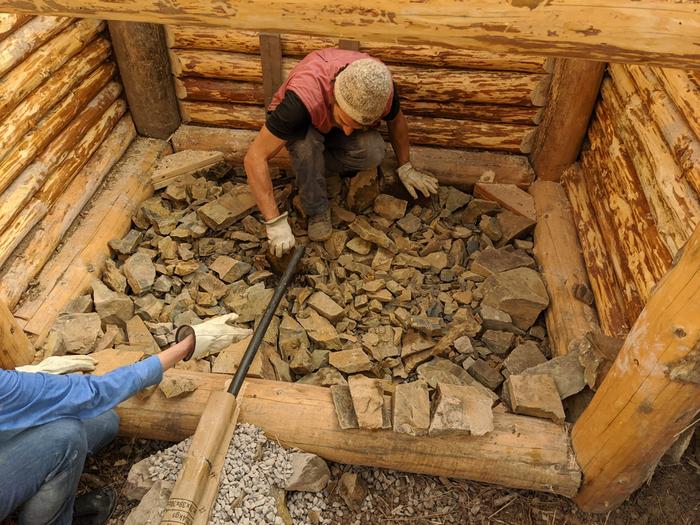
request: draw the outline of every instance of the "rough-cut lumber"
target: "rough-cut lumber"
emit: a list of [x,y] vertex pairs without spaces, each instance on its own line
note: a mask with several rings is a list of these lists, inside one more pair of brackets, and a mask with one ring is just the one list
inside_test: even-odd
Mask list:
[[[82,84],[86,77],[105,61],[110,51],[110,44],[106,39],[97,38],[82,51],[68,61],[44,83],[22,101],[0,124],[0,161],[8,155],[16,143],[20,141],[28,131],[37,127],[40,119],[56,104]],[[109,68],[111,72],[115,72],[115,66],[110,63],[102,67]]]
[[166,139],[176,130],[180,123],[180,119],[170,69],[163,28],[157,24],[114,22],[108,23],[110,35],[132,117],[137,130],[142,135],[155,138]]
[[4,118],[20,101],[46,80],[67,61],[86,46],[104,26],[104,22],[97,20],[80,20],[50,40],[0,79],[0,119]]
[[680,69],[660,68],[655,67],[653,70],[663,85],[668,95],[676,105],[679,110],[684,116],[686,121],[695,134],[696,138],[700,138],[700,75],[695,71],[685,71]]
[[656,283],[669,270],[671,263],[671,256],[659,233],[629,156],[625,148],[615,130],[613,118],[606,100],[602,100],[598,107],[596,117],[589,132],[591,151],[584,152],[583,156],[595,169],[588,174],[592,184],[600,190],[612,211],[613,231],[617,233],[623,253],[619,254],[624,264],[629,270],[635,285],[644,302],[649,298]]
[[0,13],[0,39],[3,39],[12,34],[23,25],[33,18],[32,16],[20,14]]
[[586,174],[581,170],[579,165],[575,164],[566,170],[562,178],[562,182],[572,206],[573,217],[576,225],[591,286],[594,296],[601,328],[606,335],[613,336],[624,336],[629,330],[631,323],[628,318],[628,313],[625,309],[620,285],[610,263],[609,247],[605,244],[585,181]]
[[536,222],[537,218],[533,196],[514,185],[510,184],[486,183],[477,183],[474,188],[474,194],[479,197],[497,202],[507,209],[524,217]]
[[140,204],[153,193],[148,174],[159,155],[171,149],[167,143],[158,139],[139,139],[133,142],[128,151],[109,176],[112,183],[95,201],[79,225],[63,243],[62,249],[49,260],[37,278],[39,285],[33,290],[33,294],[13,313],[28,334],[35,334],[35,344],[41,344],[61,309],[72,299],[89,288],[93,279],[98,278],[105,261],[109,256],[108,241],[123,236],[129,229],[132,215]]
[[12,252],[31,229],[45,216],[76,174],[89,159],[126,111],[126,102],[120,99],[114,102],[100,117],[98,121],[82,135],[72,148],[71,155],[52,170],[46,179],[42,187],[38,190],[25,209],[18,213],[9,227],[0,234],[0,265],[4,264]]
[[555,182],[536,180],[529,188],[537,210],[536,226],[534,236],[534,253],[538,262],[550,299],[550,304],[545,314],[547,327],[553,354],[557,356],[566,355],[572,348],[572,344],[582,339],[587,332],[600,332],[594,309],[576,298],[573,292],[576,286],[590,287],[569,202],[561,185]]
[[659,460],[680,433],[695,420],[700,409],[700,318],[697,307],[700,302],[700,228],[696,228],[678,263],[663,279],[632,328],[611,369],[587,408],[575,424],[572,437],[577,459],[583,470],[585,481],[575,500],[584,511],[606,512],[616,507],[649,478]]
[[[528,138],[535,128],[529,126],[415,116],[408,117],[409,137],[412,144],[431,145],[458,148],[469,148],[492,149],[518,153],[524,152]],[[184,122],[252,130],[259,130],[265,122],[265,111],[263,107],[248,105],[240,105],[206,102],[196,102],[180,101],[181,114]]]
[[212,166],[225,159],[223,153],[216,151],[205,151],[191,150],[189,151],[183,151],[161,158],[153,172],[151,179],[155,190],[161,189],[167,186],[174,180],[184,175],[192,174],[199,170]]
[[[370,54],[386,63],[413,64],[452,68],[512,71],[543,73],[545,60],[541,57],[516,56],[469,49],[448,48],[417,44],[411,45],[388,42],[374,42],[360,41],[359,50]],[[253,31],[177,25],[165,27],[169,48],[203,49],[255,54],[259,54],[258,33]],[[304,35],[281,34],[283,56],[302,57],[315,50],[330,47],[339,47],[340,43],[339,39]]]
[[28,56],[31,52],[58,33],[64,29],[74,21],[70,18],[62,17],[52,17],[40,16],[32,19],[21,27],[13,34],[0,42],[0,77]]
[[[540,84],[549,76],[542,74],[525,73],[502,71],[486,71],[460,70],[441,68],[424,68],[413,66],[388,65],[392,75],[398,86],[402,99],[413,100],[427,100],[448,102],[455,100],[466,102],[523,105],[544,105],[538,90]],[[177,77],[187,76],[255,82],[262,82],[262,72],[261,57],[254,55],[216,51],[171,49],[170,55],[173,72]],[[282,61],[283,67],[283,78],[287,76],[299,60],[286,58]]]
[[664,90],[659,80],[650,67],[636,66],[611,65],[610,69],[614,79],[620,68],[624,68],[628,75],[632,77],[638,92],[649,109],[654,122],[658,127],[684,176],[693,187],[696,193],[700,194],[700,139],[693,131],[669,96]]
[[[68,94],[37,123],[31,131],[27,132],[0,162],[0,191],[4,191],[10,187],[4,197],[6,201],[11,200],[10,194],[19,187],[21,191],[27,191],[27,180],[31,180],[32,176],[26,172],[19,175],[35,158],[38,153],[42,152],[42,157],[49,157],[57,149],[64,151],[64,155],[69,153],[71,144],[62,143],[61,137],[71,138],[76,141],[80,133],[69,133],[65,131],[67,126],[76,126],[81,120],[79,113],[86,110],[89,102],[102,90],[112,77],[115,69],[113,64],[108,63],[100,67],[72,91]],[[117,83],[113,83],[111,91],[120,89]],[[0,218],[0,230],[6,222]],[[92,111],[90,115],[94,116],[96,112]],[[42,179],[36,179],[38,183]],[[13,130],[9,127],[8,132]]]
[[625,144],[655,217],[658,228],[673,255],[683,245],[700,219],[700,200],[681,173],[680,169],[657,127],[648,124],[649,109],[641,100],[629,78],[620,75],[613,82],[606,79],[603,84],[602,92],[605,100],[610,103],[621,138]]
[[[569,449],[566,428],[548,421],[509,414],[494,414],[494,431],[484,436],[432,437],[415,437],[390,431],[340,430],[329,388],[254,379],[246,379],[246,388],[240,399],[240,421],[257,425],[285,446],[296,447],[333,461],[458,478],[473,479],[510,486],[571,495],[578,489],[579,473]],[[117,410],[121,418],[120,430],[123,435],[178,441],[192,434],[211,392],[222,390],[228,376],[171,369],[165,375],[191,379],[199,386],[191,395],[177,400],[169,400],[157,391],[144,400],[133,398],[121,404]]]
[[[514,184],[526,188],[533,179],[534,175],[525,157],[518,155],[509,155],[487,152],[474,152],[417,146],[411,148],[412,163],[418,168],[430,171],[444,184],[449,184],[469,189],[477,182],[481,181]],[[250,131],[183,125],[172,137],[173,146],[177,152],[188,149],[207,150],[216,150],[224,153],[226,160],[236,165],[242,165],[244,155],[257,133]],[[289,168],[289,159],[284,148],[279,154],[271,159],[271,166]]]
[[578,156],[594,108],[605,69],[605,63],[584,60],[564,59],[555,59],[548,100],[539,126],[535,135],[530,160],[538,179],[554,181],[558,181],[564,169],[574,162]]
[[10,307],[14,308],[25,290],[52,254],[84,207],[101,184],[107,174],[124,153],[137,134],[130,116],[126,115],[122,118],[85,166],[80,171],[55,203],[50,211],[40,223],[15,251],[15,257],[7,263],[6,269],[0,276],[0,296]]
[[258,3],[239,0],[213,3],[201,0],[181,0],[175,8],[158,0],[126,0],[116,3],[110,0],[56,0],[47,4],[44,0],[6,0],[6,9],[16,13],[68,15],[169,24],[185,23],[193,25],[234,27],[247,30],[334,36],[369,41],[438,45],[456,48],[485,49],[493,52],[520,53],[531,55],[566,56],[598,60],[630,62],[648,62],[679,67],[698,67],[697,35],[700,31],[700,15],[697,4],[691,0],[670,3],[658,0],[641,3],[634,0],[596,1],[586,4],[586,16],[582,16],[581,7],[564,0],[557,0],[545,3],[472,1],[466,11],[463,2],[456,0],[437,0],[420,4],[412,0],[399,0],[374,5],[372,9],[359,0],[343,0],[332,5],[318,0],[280,0],[266,4],[263,10]]
[[[82,138],[88,130],[105,112],[121,93],[121,85],[117,82],[110,82],[104,85],[110,77],[98,71],[71,95],[77,94],[77,97],[67,96],[66,100],[69,106],[62,104],[66,112],[71,117],[75,112],[80,111],[45,148],[37,158],[23,171],[3,194],[3,213],[0,219],[0,231],[4,230],[9,223],[43,184],[49,175],[67,159],[74,156],[73,148]],[[65,126],[67,118],[51,120]],[[16,162],[18,156],[8,159]],[[97,92],[91,100],[87,97]],[[46,138],[42,132],[41,139]],[[14,162],[11,167],[17,166]],[[44,139],[39,144],[43,145]]]
[[283,56],[280,35],[275,33],[259,33],[259,40],[260,54],[263,82],[264,96],[265,100],[264,105],[267,106],[271,103],[273,96],[282,84],[284,75],[283,71],[282,62]]
[[34,349],[31,343],[18,324],[4,301],[0,300],[0,369],[13,369],[17,366],[29,364],[34,360]]

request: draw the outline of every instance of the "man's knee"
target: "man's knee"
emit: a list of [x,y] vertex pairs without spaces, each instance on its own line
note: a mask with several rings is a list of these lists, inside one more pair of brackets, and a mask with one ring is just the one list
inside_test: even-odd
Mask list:
[[324,150],[324,145],[323,136],[314,129],[310,127],[305,136],[287,143],[287,148],[293,160],[304,162],[314,157],[322,154]]
[[368,131],[360,134],[357,138],[356,148],[358,155],[361,159],[361,169],[370,169],[379,166],[385,157],[386,151],[386,145],[381,135],[376,131]]
[[79,420],[70,418],[66,418],[50,423],[54,444],[59,451],[63,450],[63,463],[72,463],[76,461],[82,462],[88,451],[88,447],[86,433],[83,423]]

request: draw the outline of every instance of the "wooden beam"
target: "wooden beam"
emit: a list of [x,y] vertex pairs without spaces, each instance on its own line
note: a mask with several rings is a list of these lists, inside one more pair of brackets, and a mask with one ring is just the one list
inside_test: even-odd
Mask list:
[[619,505],[651,476],[657,463],[679,434],[695,420],[700,409],[700,318],[697,307],[700,302],[700,226],[690,238],[678,263],[663,279],[632,328],[610,371],[587,408],[575,424],[573,431],[573,443],[577,459],[584,473],[584,483],[575,500],[583,510],[591,512],[608,512]]
[[166,139],[176,130],[180,123],[180,119],[174,87],[172,79],[163,29],[161,25],[141,23],[109,22],[109,31],[132,117],[137,130],[142,135],[154,138]]
[[480,182],[475,184],[474,191],[474,195],[487,200],[498,202],[504,208],[520,215],[534,222],[537,222],[535,203],[532,195],[524,191],[515,185],[511,184],[485,183]]
[[262,33],[259,35],[260,47],[260,55],[264,96],[264,106],[267,107],[271,102],[274,95],[283,82],[282,51],[280,35],[271,33]]
[[663,85],[666,92],[676,105],[678,109],[683,115],[687,123],[693,131],[696,138],[700,139],[700,73],[697,71],[684,71],[679,69],[663,68],[655,68],[653,70]]
[[606,61],[643,62],[679,67],[700,67],[700,54],[697,49],[697,36],[700,32],[700,7],[691,0],[670,3],[660,0],[652,0],[642,3],[635,0],[596,0],[586,5],[586,16],[581,15],[581,5],[565,0],[546,2],[494,2],[490,0],[471,1],[467,11],[460,0],[438,0],[422,3],[406,0],[379,3],[368,9],[366,4],[357,0],[341,0],[331,6],[319,0],[277,0],[262,7],[259,3],[240,0],[213,2],[198,0],[181,0],[174,6],[159,0],[55,0],[49,3],[42,0],[5,0],[3,8],[16,13],[47,14],[169,24],[182,23],[301,34],[324,35],[363,40],[443,45],[449,47],[483,49],[499,52],[571,57]]
[[[329,388],[256,379],[247,379],[240,400],[240,421],[260,426],[269,436],[284,445],[317,454],[331,461],[481,481],[572,496],[578,488],[579,472],[569,447],[566,428],[546,420],[502,413],[494,413],[494,431],[482,436],[464,436],[416,437],[390,431],[340,430]],[[132,398],[121,404],[117,410],[121,418],[120,433],[125,436],[178,441],[193,434],[211,392],[222,390],[229,376],[222,374],[210,374],[171,369],[165,375],[190,379],[199,387],[187,397],[169,400],[158,390],[145,399]]]
[[[452,149],[435,148],[416,146],[411,149],[412,161],[416,167],[430,171],[444,184],[450,184],[466,189],[471,189],[475,183],[480,181],[505,183],[526,187],[532,182],[534,175],[526,157],[518,155],[507,155],[489,152],[475,152]],[[241,166],[245,153],[257,134],[252,131],[183,125],[172,137],[173,147],[177,152],[188,149],[203,150],[214,150],[223,152],[227,160],[235,165]],[[271,166],[289,168],[289,161],[286,149],[284,149],[270,160]],[[390,147],[387,154],[393,159]]]
[[22,365],[31,364],[34,358],[34,348],[8,308],[4,301],[0,299],[0,368],[10,370]]
[[548,99],[540,124],[535,135],[530,160],[539,180],[559,181],[563,170],[577,159],[596,102],[606,63],[582,60],[556,59],[554,66]]

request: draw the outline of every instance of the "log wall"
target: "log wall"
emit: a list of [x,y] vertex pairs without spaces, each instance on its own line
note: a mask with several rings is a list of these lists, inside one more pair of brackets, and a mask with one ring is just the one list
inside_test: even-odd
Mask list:
[[700,223],[700,77],[697,72],[637,65],[613,64],[608,67],[595,111],[578,164],[566,171],[563,181],[572,205],[602,327],[610,335],[624,335],[633,324],[652,295],[659,280],[669,271],[673,259]]
[[[541,110],[546,103],[550,78],[549,61],[543,58],[443,48],[433,46],[359,42],[360,50],[385,61],[398,85],[403,111],[408,116],[411,144],[463,149],[475,149],[520,154],[529,152]],[[245,130],[259,130],[265,119],[262,59],[258,32],[182,26],[166,26],[166,35],[182,118],[185,123]],[[316,49],[339,46],[339,39],[283,34],[281,38],[283,79],[303,56]]]
[[0,300],[16,313],[20,298],[65,238],[66,234],[104,180],[107,174],[135,137],[135,130],[124,99],[104,21],[63,17],[0,15],[3,25],[0,34],[0,265]]

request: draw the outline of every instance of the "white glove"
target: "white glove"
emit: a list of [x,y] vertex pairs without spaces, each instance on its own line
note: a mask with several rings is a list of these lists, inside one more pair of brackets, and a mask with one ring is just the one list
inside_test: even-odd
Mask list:
[[420,191],[425,197],[438,192],[438,179],[428,174],[415,169],[410,162],[408,162],[397,169],[399,178],[409,193],[414,199],[418,197],[416,190]]
[[264,222],[266,228],[267,236],[269,240],[269,247],[272,254],[279,258],[294,247],[295,243],[295,238],[288,223],[287,218],[288,214],[285,212],[278,217],[269,221]]
[[197,358],[203,358],[209,355],[217,353],[224,349],[233,343],[237,342],[252,334],[252,330],[234,326],[227,323],[235,321],[239,314],[233,313],[223,315],[211,318],[199,324],[191,326],[187,325],[180,326],[176,333],[176,341],[180,342],[189,335],[194,335],[195,341],[195,348],[192,354],[185,358],[185,362],[192,357]]
[[45,359],[36,365],[30,365],[15,367],[17,371],[34,373],[39,372],[54,374],[62,374],[74,372],[91,372],[95,370],[96,362],[93,358],[86,355],[67,355],[65,356],[52,356]]

